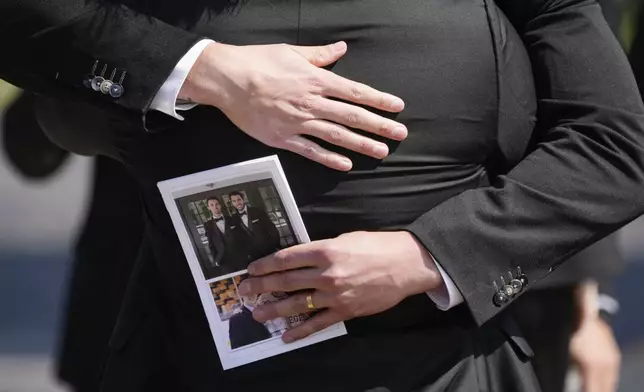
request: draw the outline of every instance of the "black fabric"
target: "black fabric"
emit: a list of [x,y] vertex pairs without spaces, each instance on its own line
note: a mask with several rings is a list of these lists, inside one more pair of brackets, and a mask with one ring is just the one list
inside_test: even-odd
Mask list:
[[[59,1],[37,0],[18,0],[0,3],[0,49],[3,55],[0,77],[29,90],[51,94],[76,95],[99,102],[113,103],[138,112],[139,116],[147,110],[154,96],[181,57],[200,37],[185,30],[171,26],[161,21],[120,4],[103,2],[99,0],[69,0]],[[115,99],[86,88],[83,83],[96,61],[100,62],[97,73],[107,64],[106,77],[116,68],[118,76],[126,70],[126,76],[123,83],[126,92],[121,98]]]
[[71,267],[64,316],[60,333],[57,361],[58,375],[77,392],[99,391],[99,381],[108,352],[108,342],[116,323],[132,269],[137,258],[143,235],[143,217],[137,185],[120,162],[102,156],[95,159],[93,173],[91,202],[88,208],[89,212],[75,246],[74,261]]
[[52,143],[43,132],[36,118],[34,110],[35,95],[28,92],[23,92],[16,99],[4,112],[0,126],[2,130],[2,145],[8,160],[19,173],[31,179],[42,179],[52,175],[62,166],[69,156],[69,152]]
[[[170,366],[183,391],[271,390],[358,391],[382,387],[391,391],[448,390],[457,383],[459,390],[525,391],[536,389],[521,338],[506,330],[501,309],[492,305],[493,282],[519,264],[531,282],[537,281],[563,260],[639,215],[644,206],[639,194],[644,172],[642,158],[642,105],[624,56],[602,18],[599,7],[591,0],[498,1],[519,32],[518,35],[491,1],[379,1],[355,0],[341,2],[256,0],[243,4],[233,13],[223,13],[198,21],[189,33],[235,44],[290,43],[323,45],[344,38],[349,44],[349,52],[331,68],[336,73],[405,98],[406,110],[395,117],[409,128],[409,138],[401,143],[387,141],[392,155],[381,161],[352,154],[355,169],[349,173],[334,172],[292,154],[268,148],[239,131],[216,109],[201,106],[186,113],[186,121],[172,123],[163,131],[145,134],[129,115],[111,111],[99,119],[113,131],[116,151],[143,188],[149,230],[145,262],[154,274],[139,274],[133,284],[155,292],[148,305],[129,292],[112,341],[112,353],[104,379],[104,391],[140,390],[140,375]],[[445,313],[437,310],[426,295],[412,296],[387,312],[346,322],[349,335],[223,372],[185,259],[156,186],[157,181],[277,152],[312,239],[329,238],[348,231],[408,229],[416,234],[453,278],[467,303]],[[185,49],[187,40],[170,41],[158,53],[162,61]],[[171,67],[159,67],[158,76],[144,58],[142,69],[162,81]],[[146,361],[144,346],[154,340],[162,343],[151,352],[162,362]],[[132,55],[133,37],[123,37],[120,56]],[[152,97],[159,83],[150,83],[144,95]],[[7,67],[1,75],[23,72]],[[158,315],[146,316],[149,308],[158,309]],[[334,375],[317,383],[320,374]],[[148,335],[159,324],[159,334]],[[214,145],[222,154],[211,154]]]
[[[618,276],[624,270],[625,262],[619,244],[619,233],[610,235],[576,254],[540,282],[536,288],[546,288],[576,285],[588,279],[592,279],[606,283]],[[614,35],[619,38],[622,7],[618,0],[599,0],[602,12]]]
[[617,277],[625,269],[625,262],[619,244],[618,233],[609,236],[586,248],[569,259],[553,272],[538,283],[535,288],[538,289],[547,289],[552,287],[571,286],[578,284],[591,279],[597,281],[609,281]]
[[543,392],[564,392],[565,382],[570,362],[569,342],[577,326],[578,315],[575,299],[575,286],[568,285],[545,290],[536,290],[528,293],[516,301],[511,308],[511,312],[516,320],[524,336],[534,351],[534,356],[532,364],[541,388]]
[[[594,1],[545,1],[499,2],[522,35],[532,61],[538,104],[538,119],[529,154],[507,174],[491,179],[491,185],[465,191],[432,209],[409,227],[423,242],[459,287],[478,322],[483,322],[499,310],[492,302],[493,282],[520,266],[532,282],[539,281],[565,260],[591,243],[604,237],[642,213],[641,206],[636,196],[642,185],[642,112],[641,101],[624,54],[603,18],[600,7]],[[602,169],[595,171],[587,170],[591,165]],[[482,263],[491,267],[481,268]]]
[[205,260],[201,260],[202,266],[206,279],[210,279],[219,276],[241,270],[246,269],[248,265],[248,259],[243,255],[242,250],[243,242],[241,222],[234,218],[230,217],[225,217],[225,233],[221,232],[213,220],[207,221],[204,225],[209,247],[213,256],[214,265]]
[[236,314],[229,319],[229,336],[231,345],[231,349],[235,349],[265,340],[271,337],[271,335],[263,324],[258,322],[253,318],[252,314],[246,307],[242,307],[242,312]]
[[279,232],[264,210],[260,208],[247,206],[246,209],[248,222],[248,226],[244,225],[241,214],[236,214],[236,219],[246,235],[241,241],[248,248],[248,260],[251,261],[258,259],[274,252],[280,249],[280,241]]

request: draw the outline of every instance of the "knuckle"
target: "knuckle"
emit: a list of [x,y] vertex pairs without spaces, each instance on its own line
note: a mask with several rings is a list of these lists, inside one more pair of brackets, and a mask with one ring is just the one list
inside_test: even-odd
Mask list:
[[277,282],[277,287],[278,287],[285,291],[289,291],[291,287],[292,283],[292,280],[287,273],[279,273],[277,274],[276,274],[275,278]]
[[336,245],[330,244],[328,244],[323,247],[317,250],[317,256],[320,260],[324,261],[331,262],[336,258],[339,252],[339,250]]
[[310,330],[307,332],[312,333],[313,333],[318,331],[326,327],[326,322],[324,319],[320,318],[314,318],[312,321]]
[[334,275],[327,273],[323,273],[325,274],[320,275],[318,279],[319,279],[319,283],[320,287],[321,288],[325,290],[330,290],[336,287],[337,279]]
[[365,141],[360,142],[359,147],[360,152],[368,153],[373,151],[374,149],[374,148],[370,142],[365,140]]
[[299,110],[307,112],[311,111],[315,106],[315,99],[312,95],[308,95],[297,100],[294,104]]
[[326,60],[330,52],[330,49],[326,48],[321,48],[316,51],[315,56],[316,60],[322,63],[323,62]]
[[350,89],[350,95],[352,99],[358,100],[362,98],[364,94],[362,86],[358,85],[353,85]]
[[345,120],[347,125],[353,126],[357,124],[358,122],[358,116],[355,112],[351,111],[345,115]]
[[343,141],[343,137],[342,132],[341,132],[337,129],[331,129],[328,133],[328,140],[334,144],[338,144],[342,142]]
[[293,310],[300,309],[306,309],[308,308],[307,299],[307,294],[298,294],[296,295],[291,297],[292,299],[293,306]]
[[267,144],[272,147],[278,147],[282,146],[285,140],[285,136],[282,132],[275,130],[277,131],[269,132],[269,134],[266,143]]
[[389,123],[385,122],[382,122],[379,128],[379,134],[383,135],[392,136],[393,134],[393,127],[390,126]]
[[276,266],[278,270],[288,270],[292,262],[292,257],[291,257],[289,252],[285,250],[280,250],[274,254],[274,258],[276,263]]
[[355,311],[351,303],[346,296],[340,296],[336,301],[335,307],[334,307],[337,312],[343,316],[343,318],[347,319],[355,316]]
[[387,98],[382,94],[380,94],[380,96],[378,100],[378,103],[381,108],[387,107],[389,106],[388,102],[389,102]]
[[308,158],[312,158],[315,157],[316,153],[316,151],[315,147],[311,146],[305,146],[303,150],[303,155]]
[[323,78],[321,74],[313,74],[315,75],[311,75],[308,79],[308,83],[310,87],[311,87],[313,91],[319,91],[323,89],[325,85]]

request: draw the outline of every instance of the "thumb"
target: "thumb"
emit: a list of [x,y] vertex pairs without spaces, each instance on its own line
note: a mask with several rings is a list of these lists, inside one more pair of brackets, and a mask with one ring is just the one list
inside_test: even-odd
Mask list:
[[292,46],[292,48],[306,59],[312,64],[318,67],[323,67],[332,64],[344,55],[347,50],[346,42],[340,41],[333,44],[322,46],[311,46],[307,47],[303,46]]

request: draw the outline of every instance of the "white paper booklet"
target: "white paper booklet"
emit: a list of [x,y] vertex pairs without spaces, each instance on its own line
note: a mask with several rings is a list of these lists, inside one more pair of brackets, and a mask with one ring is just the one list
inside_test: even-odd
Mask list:
[[252,319],[251,310],[262,303],[277,301],[289,294],[283,293],[268,293],[253,297],[241,297],[237,291],[238,284],[247,277],[246,268],[251,261],[292,245],[310,241],[277,155],[218,168],[160,182],[157,184],[172,220],[186,258],[188,262],[224,369],[232,368],[346,334],[345,324],[339,323],[295,343],[285,344],[281,338],[283,332],[305,321],[310,315],[302,314],[261,323]]

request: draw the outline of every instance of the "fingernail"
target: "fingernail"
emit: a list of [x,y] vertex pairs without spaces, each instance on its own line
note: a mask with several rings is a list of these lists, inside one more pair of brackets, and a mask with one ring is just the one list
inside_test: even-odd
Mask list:
[[252,275],[255,274],[256,270],[256,267],[252,264],[250,264],[247,268],[247,270],[248,274]]
[[240,295],[246,295],[249,293],[249,289],[247,284],[244,283],[246,282],[242,282],[238,287],[238,291]]
[[344,52],[346,49],[346,43],[342,41],[340,42],[338,42],[332,45],[332,49],[335,54],[338,54]]
[[399,139],[403,139],[407,137],[408,133],[408,132],[407,128],[401,125],[394,127],[393,133],[394,137],[395,137]]
[[375,146],[374,151],[377,156],[380,157],[384,158],[385,157],[388,155],[389,151],[387,146],[383,144],[379,144]]
[[286,343],[291,343],[295,341],[295,338],[293,336],[289,335],[283,335],[283,341]]
[[394,96],[391,102],[391,106],[392,110],[398,111],[402,111],[403,110],[405,105],[403,100],[399,98],[395,97]]
[[347,171],[351,169],[352,167],[352,162],[350,159],[346,158],[339,158],[341,169]]

